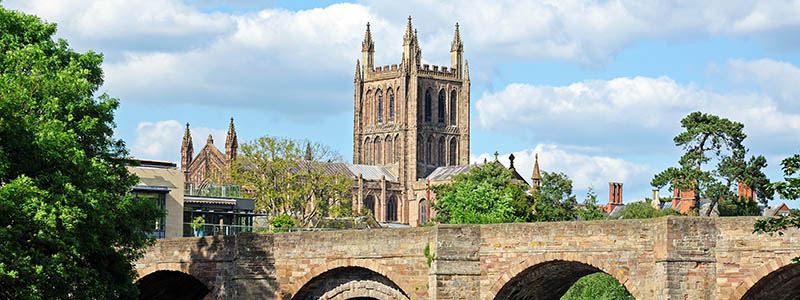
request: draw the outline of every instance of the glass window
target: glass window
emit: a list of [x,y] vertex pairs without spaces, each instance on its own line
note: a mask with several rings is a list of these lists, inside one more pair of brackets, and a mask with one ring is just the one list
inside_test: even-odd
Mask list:
[[[157,207],[166,212],[165,205],[165,193],[143,192],[133,192],[135,199],[143,200],[152,201],[156,203]],[[154,220],[153,219],[152,227],[154,231],[153,233],[154,237],[159,238],[165,238],[165,215],[162,216]]]
[[393,92],[390,89],[389,91],[388,116],[389,114],[388,120],[389,122],[393,122],[394,121],[395,111],[395,101]]
[[418,225],[422,225],[423,224],[428,223],[428,215],[427,200],[423,198],[423,199],[420,200],[419,205],[419,216]]
[[437,108],[438,116],[438,122],[440,123],[444,123],[445,121],[445,98],[446,92],[443,90],[441,90],[438,97],[438,110]]
[[424,121],[426,122],[430,122],[431,120],[431,99],[430,92],[429,90],[425,92],[424,107]]
[[377,123],[382,123],[383,121],[383,96],[379,91],[377,97],[378,98],[377,109]]

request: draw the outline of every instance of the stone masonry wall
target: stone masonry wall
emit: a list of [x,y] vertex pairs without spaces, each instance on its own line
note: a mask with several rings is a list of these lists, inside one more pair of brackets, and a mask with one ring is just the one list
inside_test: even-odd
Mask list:
[[[302,290],[333,299],[345,299],[350,296],[376,295],[377,299],[494,299],[501,295],[553,295],[529,290],[538,287],[558,288],[587,272],[603,271],[615,277],[638,299],[739,299],[763,277],[791,263],[791,257],[800,256],[800,232],[792,230],[781,236],[757,235],[752,233],[752,225],[756,218],[746,217],[729,218],[666,217],[655,219],[638,220],[478,225],[443,225],[419,228],[263,234],[254,233],[223,237],[187,238],[160,240],[136,265],[140,277],[162,270],[180,271],[194,276],[212,289],[206,299],[292,299]],[[424,253],[427,245],[432,261],[429,267]]]

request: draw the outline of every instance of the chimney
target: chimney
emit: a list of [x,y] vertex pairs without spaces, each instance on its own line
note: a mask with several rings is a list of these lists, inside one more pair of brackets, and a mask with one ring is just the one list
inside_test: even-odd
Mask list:
[[660,209],[661,205],[660,199],[659,196],[659,190],[657,189],[653,189],[652,192],[652,197],[651,206],[657,209]]

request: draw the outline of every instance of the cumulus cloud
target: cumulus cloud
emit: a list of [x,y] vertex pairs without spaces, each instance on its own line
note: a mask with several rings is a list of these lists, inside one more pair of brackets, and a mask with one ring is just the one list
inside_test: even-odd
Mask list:
[[800,68],[790,63],[768,59],[749,60],[739,59],[731,59],[726,63],[725,68],[726,73],[731,81],[739,85],[754,85],[759,88],[763,92],[779,100],[787,106],[793,109],[800,109],[800,101],[797,101],[797,96],[800,95]]
[[682,85],[667,77],[623,77],[610,80],[587,80],[564,86],[538,86],[526,84],[512,84],[495,93],[485,93],[476,103],[481,127],[491,130],[495,129],[514,130],[521,129],[532,132],[538,138],[565,144],[623,146],[628,149],[652,149],[671,145],[667,143],[652,143],[656,141],[669,141],[680,129],[679,121],[691,111],[701,111],[744,123],[751,140],[767,142],[777,147],[794,147],[794,141],[800,140],[800,111],[787,110],[780,102],[766,95],[747,92],[718,93],[697,88],[694,84]]
[[[149,122],[145,121],[138,124],[136,131],[136,136],[132,146],[131,152],[134,157],[142,159],[165,160],[180,163],[180,155],[182,140],[185,128],[184,125],[175,120],[163,120],[165,121]],[[190,128],[190,130],[193,140],[194,154],[196,155],[206,144],[208,135],[212,135],[216,147],[224,152],[224,146],[227,130],[202,127]]]
[[[129,0],[90,1],[86,0],[5,0],[3,6],[42,16],[46,20],[59,23],[59,36],[67,38],[79,50],[94,49],[106,54],[106,91],[120,99],[154,105],[191,104],[252,108],[295,116],[320,116],[350,109],[350,84],[366,21],[371,21],[376,42],[376,65],[399,63],[406,14],[414,15],[424,53],[423,60],[434,64],[447,64],[454,22],[461,22],[467,58],[471,60],[473,79],[490,82],[493,66],[510,60],[557,59],[589,66],[603,66],[625,47],[644,38],[673,40],[708,35],[723,35],[791,43],[785,36],[794,36],[800,24],[800,7],[791,3],[767,2],[696,1],[687,4],[656,1],[593,1],[583,0],[523,2],[507,0],[493,1],[368,1],[358,4],[340,3],[321,8],[295,11],[266,7],[250,0],[231,4],[216,0],[193,2],[170,0],[133,1]],[[772,39],[771,33],[785,33]],[[227,7],[226,11],[213,11],[220,7]]]
[[[656,172],[650,166],[627,161],[623,159],[600,155],[588,155],[568,150],[564,147],[553,144],[538,144],[535,148],[513,152],[515,157],[514,164],[516,170],[529,182],[532,174],[535,156],[538,152],[540,170],[551,172],[562,172],[568,175],[573,181],[574,193],[582,200],[588,187],[593,187],[598,195],[598,202],[604,203],[603,191],[607,191],[607,182],[623,182],[627,188],[628,193],[622,193],[627,202],[638,200],[648,196],[647,192],[650,188],[649,181]],[[495,160],[493,154],[484,153],[470,158],[472,163],[482,163],[485,159],[489,161]],[[509,166],[509,153],[499,155],[498,159],[504,166]]]

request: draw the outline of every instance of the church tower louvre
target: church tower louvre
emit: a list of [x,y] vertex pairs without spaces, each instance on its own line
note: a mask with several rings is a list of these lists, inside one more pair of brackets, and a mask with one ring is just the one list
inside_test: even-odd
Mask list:
[[409,16],[403,37],[403,54],[399,64],[376,66],[374,60],[375,45],[372,36],[372,28],[367,23],[362,48],[361,61],[357,60],[354,81],[354,111],[353,162],[357,164],[385,166],[395,174],[402,185],[407,186],[425,177],[438,167],[460,165],[467,165],[469,161],[469,130],[470,84],[466,61],[463,57],[464,47],[460,35],[460,27],[456,24],[450,51],[451,59],[449,66],[421,64],[421,51],[417,32]]

